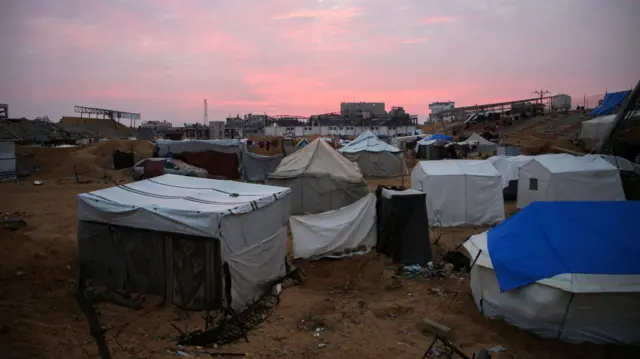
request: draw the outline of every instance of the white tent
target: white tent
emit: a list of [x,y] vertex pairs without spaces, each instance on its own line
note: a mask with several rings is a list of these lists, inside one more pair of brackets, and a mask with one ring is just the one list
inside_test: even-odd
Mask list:
[[599,155],[585,155],[588,156],[596,156],[601,158],[605,160],[617,168],[622,172],[631,172],[640,175],[640,165],[633,163],[625,158],[619,156],[605,155],[601,154]]
[[519,178],[520,167],[521,167],[535,157],[531,156],[520,155],[518,156],[493,156],[487,159],[490,163],[491,162],[501,175],[502,177],[502,184],[503,188],[507,188],[511,181],[517,181]]
[[[609,115],[599,116],[581,123],[581,128],[579,136],[580,139],[585,140],[598,141],[605,135],[607,131],[612,125],[615,119],[616,114]],[[635,119],[640,116],[640,112],[634,114]]]
[[15,145],[14,141],[0,140],[0,179],[11,179],[16,178],[16,166]]
[[377,244],[376,221],[376,199],[375,194],[371,193],[354,203],[339,209],[318,214],[298,216],[291,216],[290,221],[293,243],[294,258],[309,258],[363,248],[369,249]]
[[414,168],[411,174],[411,187],[426,193],[427,209],[430,225],[448,227],[463,225],[479,225],[499,222],[505,219],[501,175],[490,162],[483,160],[436,160],[434,161],[421,161]]
[[378,138],[375,134],[370,131],[366,131],[360,135],[354,140],[338,150],[341,153],[349,160],[358,164],[362,174],[366,177],[388,177],[399,176],[407,173],[403,152],[399,149],[384,142]]
[[478,146],[478,153],[485,154],[492,152],[497,150],[497,144],[488,140],[476,133],[472,133],[472,135],[463,142],[459,142],[458,144],[465,144],[474,145]]
[[292,214],[315,214],[341,208],[355,202],[368,194],[369,190],[357,164],[351,162],[334,149],[325,141],[317,139],[308,145],[283,159],[275,171],[267,176],[267,184],[289,187],[292,191]]
[[[80,267],[95,276],[94,280],[110,283],[116,289],[131,287],[141,292],[167,295],[174,303],[187,308],[200,309],[221,299],[227,290],[232,296],[221,300],[238,311],[266,290],[264,284],[285,274],[285,258],[287,250],[287,226],[290,209],[290,189],[255,184],[171,175],[164,175],[155,178],[78,195],[78,252]],[[228,267],[228,275],[224,274],[223,267]]]
[[520,178],[518,184],[518,192],[517,207],[522,208],[534,201],[605,201],[626,200],[620,176],[618,169],[602,158],[595,156],[574,156],[567,154],[549,154],[537,156],[520,168]]
[[475,303],[483,316],[493,319],[503,319],[509,324],[543,337],[572,342],[593,342],[599,344],[640,345],[640,271],[637,260],[638,250],[636,215],[640,210],[637,201],[614,202],[535,202],[491,230],[471,237],[464,246],[474,264],[470,273],[470,286]]

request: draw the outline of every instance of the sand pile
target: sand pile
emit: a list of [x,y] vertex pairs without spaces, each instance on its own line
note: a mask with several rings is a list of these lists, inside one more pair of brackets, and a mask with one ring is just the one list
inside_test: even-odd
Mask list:
[[117,181],[126,179],[131,171],[127,169],[117,171],[113,170],[113,163],[112,154],[117,149],[128,152],[133,150],[136,161],[153,156],[153,144],[148,141],[136,140],[109,140],[83,148],[76,147],[70,148],[48,148],[20,147],[19,152],[29,155],[34,163],[41,170],[32,176],[42,179],[53,179],[74,178],[76,172],[81,180],[95,180],[100,179]]

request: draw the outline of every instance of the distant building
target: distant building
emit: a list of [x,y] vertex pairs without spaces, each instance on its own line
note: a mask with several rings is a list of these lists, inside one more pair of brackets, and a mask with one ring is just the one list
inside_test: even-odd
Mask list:
[[225,122],[223,121],[211,121],[207,124],[209,125],[209,139],[222,139],[226,138],[225,135]]
[[385,103],[383,102],[343,102],[340,106],[340,114],[344,117],[361,117],[366,119],[375,117],[386,116]]
[[[453,109],[455,108],[455,102],[449,101],[447,102],[436,102],[429,104],[430,113],[429,118],[429,122],[431,122],[435,120],[433,116],[443,111]],[[446,122],[450,122],[453,120],[453,116],[443,116],[442,120]]]
[[156,130],[164,129],[168,129],[173,127],[172,123],[165,121],[144,121],[140,126],[140,127],[145,128],[152,128]]

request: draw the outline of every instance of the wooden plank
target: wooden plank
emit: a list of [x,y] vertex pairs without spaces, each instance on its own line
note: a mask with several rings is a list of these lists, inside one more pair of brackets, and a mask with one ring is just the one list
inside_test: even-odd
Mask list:
[[423,318],[421,325],[423,331],[446,338],[451,335],[452,329],[448,327],[427,318]]

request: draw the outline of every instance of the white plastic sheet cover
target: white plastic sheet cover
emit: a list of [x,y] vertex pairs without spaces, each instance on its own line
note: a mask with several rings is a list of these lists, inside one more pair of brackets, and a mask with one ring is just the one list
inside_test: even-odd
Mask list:
[[492,224],[505,220],[502,181],[502,176],[488,160],[434,160],[432,161],[421,161],[415,166],[411,174],[411,188],[421,191],[426,193],[427,211],[431,225],[435,226],[452,227],[466,225],[475,225]]
[[608,128],[612,125],[614,120],[615,120],[616,114],[600,116],[587,121],[581,122],[581,129],[580,133],[579,138],[583,140],[591,140],[598,141],[605,135]]
[[357,165],[347,159],[339,153],[323,140],[316,139],[303,148],[284,158],[274,172],[268,175],[268,178],[279,179],[288,179],[303,176],[311,176],[326,175],[352,183],[358,183],[364,181],[363,177]]
[[0,177],[16,177],[16,164],[15,149],[15,145],[13,141],[4,141],[0,140]]
[[336,210],[313,215],[297,216],[290,216],[290,223],[293,236],[293,250],[295,258],[311,258],[360,247],[372,248],[377,244],[376,221],[376,195],[372,193],[350,205]]
[[360,135],[355,139],[337,151],[344,153],[356,153],[365,151],[368,152],[389,152],[396,153],[402,151],[398,148],[388,144],[378,138],[379,137],[370,131],[366,131]]
[[530,161],[522,166],[520,170],[520,177],[518,184],[517,208],[523,208],[528,204],[534,201],[614,201],[626,199],[621,180],[619,170],[610,163],[598,156],[575,156],[567,154],[548,154],[536,156]]
[[252,212],[259,208],[265,207],[280,199],[292,191],[288,188],[238,182],[172,175],[168,174],[150,179],[78,195],[78,220],[105,223],[136,228],[218,238],[220,218],[228,215]]
[[591,156],[597,156],[605,160],[621,171],[626,172],[632,172],[640,176],[640,165],[633,163],[627,159],[619,156],[605,155],[587,155],[584,157]]
[[518,180],[519,176],[520,168],[534,158],[533,156],[518,155],[520,156],[493,156],[487,159],[490,163],[491,162],[501,175],[502,177],[502,184],[503,188],[507,188],[510,181]]

